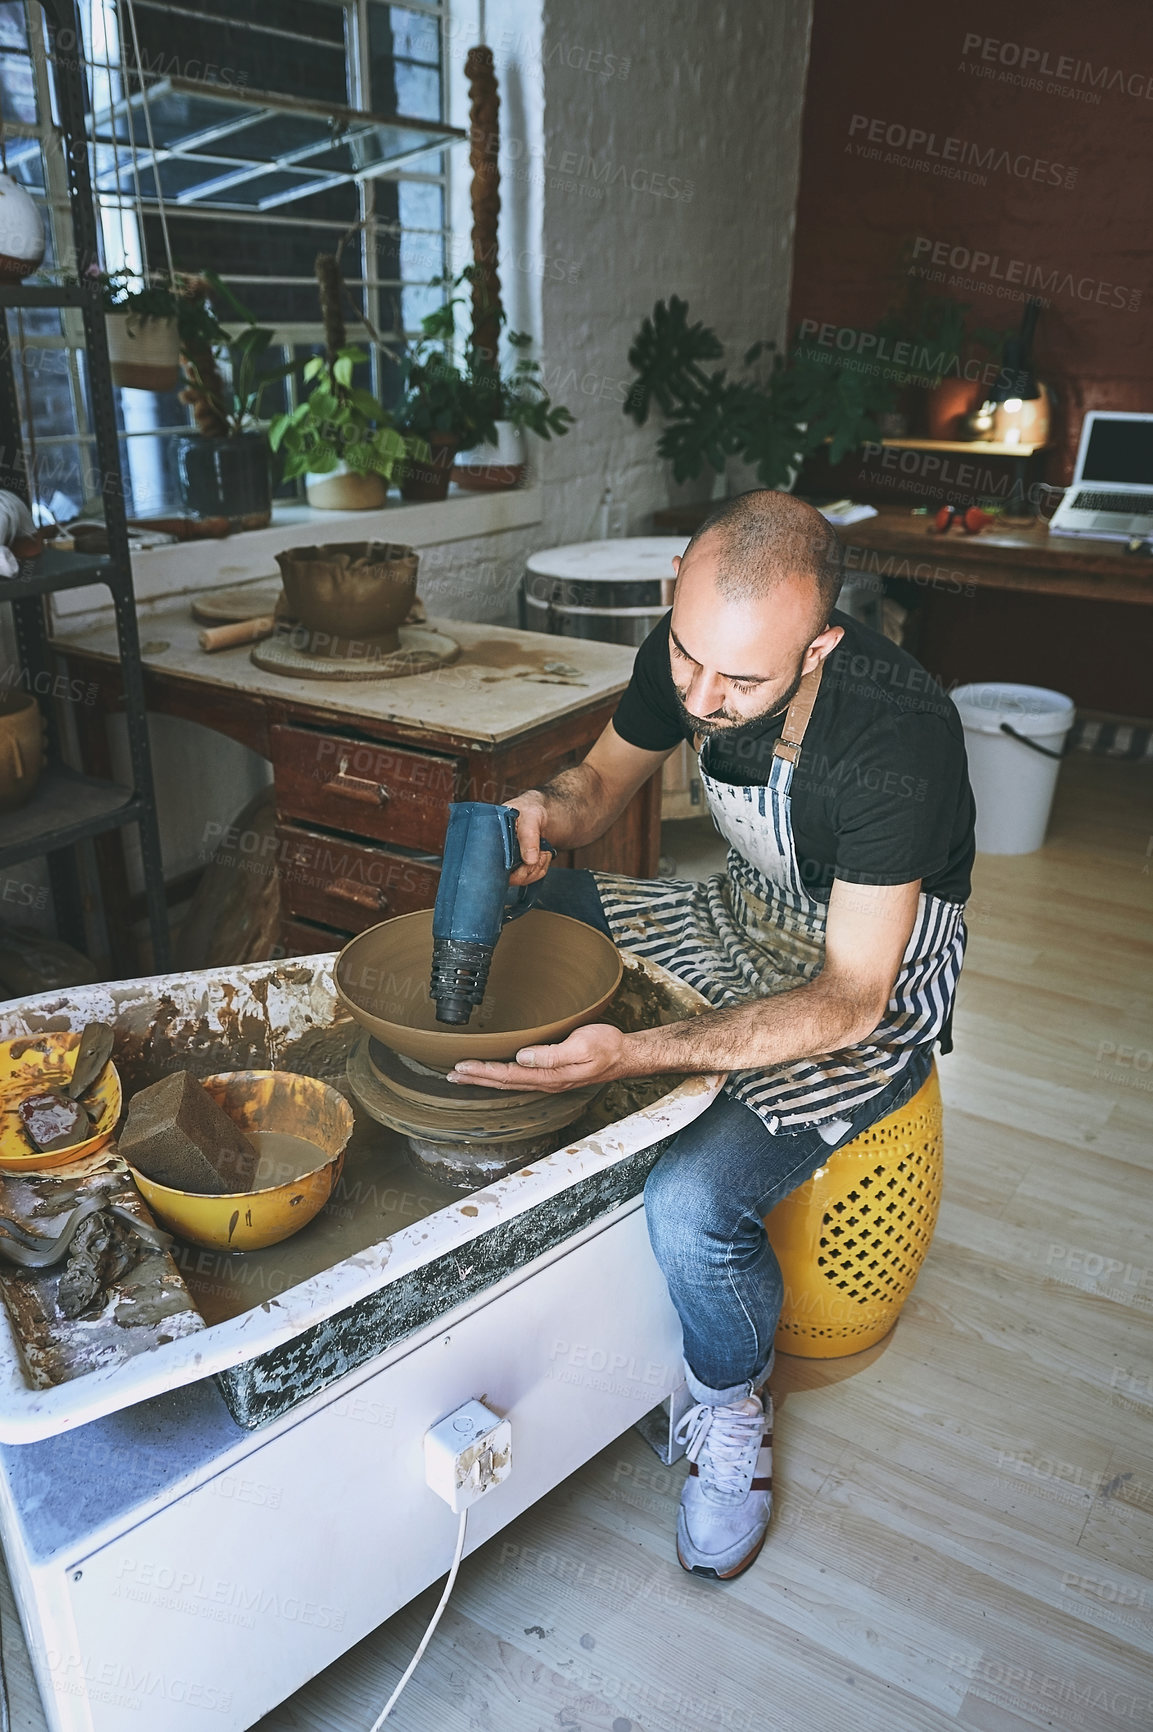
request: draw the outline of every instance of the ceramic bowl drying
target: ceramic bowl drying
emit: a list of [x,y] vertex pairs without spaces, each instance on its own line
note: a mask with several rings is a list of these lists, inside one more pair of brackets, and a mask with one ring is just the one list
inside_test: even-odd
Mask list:
[[466,1028],[450,1028],[438,1023],[429,990],[432,955],[432,910],[424,910],[391,919],[360,934],[343,949],[333,970],[337,992],[357,1022],[394,1051],[444,1074],[462,1059],[509,1060],[525,1045],[555,1043],[582,1024],[595,1021],[617,991],[623,965],[614,943],[595,928],[551,911],[533,910],[505,926],[495,949],[485,997]]

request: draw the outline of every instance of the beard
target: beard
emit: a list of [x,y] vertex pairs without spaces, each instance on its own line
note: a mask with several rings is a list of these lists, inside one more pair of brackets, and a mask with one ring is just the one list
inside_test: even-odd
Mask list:
[[786,711],[801,684],[803,663],[802,656],[794,678],[784,693],[774,697],[764,709],[752,715],[736,716],[723,707],[707,718],[694,716],[685,706],[681,691],[674,686],[674,697],[681,724],[691,734],[704,738],[762,725]]

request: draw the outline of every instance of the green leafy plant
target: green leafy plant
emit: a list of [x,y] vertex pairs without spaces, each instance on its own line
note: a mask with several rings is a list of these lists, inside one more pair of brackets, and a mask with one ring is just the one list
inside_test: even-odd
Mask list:
[[[459,276],[436,279],[432,285],[445,288],[446,301],[422,320],[421,335],[400,360],[403,394],[396,418],[400,427],[427,440],[436,435],[453,435],[460,450],[497,441],[497,421],[504,420],[545,440],[565,434],[576,419],[565,406],[552,403],[539,362],[527,353],[534,342],[530,334],[510,331],[507,337],[516,354],[512,366],[503,372],[490,354],[468,342],[459,363],[459,310],[466,302],[453,292],[474,280],[475,266],[466,266]],[[504,322],[503,308],[497,308],[498,325]]]
[[[752,373],[732,379],[724,368],[706,369],[705,363],[723,358],[723,348],[715,332],[701,322],[690,323],[687,303],[672,295],[668,303],[658,302],[641,327],[627,356],[638,376],[625,401],[625,412],[642,426],[653,408],[659,409],[666,423],[658,441],[658,453],[671,462],[678,483],[696,477],[706,467],[722,473],[729,457],[738,456],[757,465],[757,475],[767,487],[786,485],[801,456],[805,438],[800,408],[786,402],[780,363],[775,361],[767,380]],[[773,346],[759,342],[744,352],[743,365],[751,369]]]
[[[500,377],[500,412],[493,419],[505,418],[520,430],[530,432],[544,440],[564,435],[575,422],[575,417],[566,406],[553,404],[545,383],[540,363],[526,352],[534,341],[529,333],[509,331],[507,338],[517,352],[513,367]],[[488,436],[495,437],[495,426]]]
[[[853,450],[882,438],[880,418],[895,408],[901,388],[910,384],[933,386],[956,365],[967,342],[991,348],[998,334],[966,330],[964,304],[913,292],[873,328],[868,353],[883,339],[907,356],[904,362],[884,366],[852,365],[836,351],[797,339],[786,356],[768,342],[757,342],[743,354],[743,374],[733,378],[724,367],[708,368],[707,363],[723,359],[723,348],[715,332],[700,322],[690,323],[687,303],[673,295],[644,320],[627,356],[637,375],[624,410],[641,426],[655,408],[666,421],[656,449],[671,462],[677,482],[695,478],[706,466],[721,474],[730,456],[750,463],[765,487],[789,488],[803,462],[824,446],[833,466]],[[756,364],[769,357],[767,372]]]
[[397,427],[404,433],[428,442],[435,437],[454,439],[457,449],[468,449],[485,437],[487,430],[478,393],[467,368],[456,364],[457,308],[463,304],[459,298],[451,298],[421,320],[421,334],[398,361],[403,395],[394,416]]
[[309,473],[329,474],[342,465],[357,474],[375,473],[390,481],[398,463],[407,456],[428,456],[420,441],[408,439],[392,425],[390,414],[371,392],[353,385],[354,368],[368,360],[366,353],[356,346],[344,346],[333,356],[313,356],[303,367],[303,378],[315,382],[309,397],[297,407],[274,418],[268,431],[271,449],[284,455],[284,480]]
[[284,454],[283,478],[287,480],[310,473],[330,474],[342,464],[353,474],[376,474],[389,482],[398,464],[407,457],[426,459],[429,454],[424,440],[399,433],[387,408],[368,390],[354,384],[354,368],[369,361],[364,350],[347,344],[342,303],[346,292],[337,254],[318,254],[315,263],[325,341],[324,353],[311,357],[303,367],[303,379],[313,387],[307,398],[293,409],[275,417],[268,428],[272,451]]
[[[216,273],[209,270],[191,281],[182,299],[188,309],[178,314],[183,363],[188,382],[181,399],[191,405],[199,430],[206,436],[234,436],[257,429],[264,390],[294,370],[293,361],[271,368],[262,365],[273,340],[273,331],[261,326]],[[208,298],[223,304],[244,321],[244,328],[234,336],[220,322]],[[226,354],[230,362],[229,378],[223,376],[219,363]]]

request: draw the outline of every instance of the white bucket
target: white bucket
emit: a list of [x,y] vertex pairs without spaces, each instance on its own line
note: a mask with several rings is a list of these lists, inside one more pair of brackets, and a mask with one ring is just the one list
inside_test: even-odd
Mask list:
[[[1043,844],[1065,740],[1074,720],[1074,700],[1053,690],[1026,685],[985,683],[964,685],[951,692],[965,730],[970,777],[976,802],[976,849],[991,854],[1024,854],[1038,850]],[[1014,730],[1021,740],[1004,731],[1004,725]]]

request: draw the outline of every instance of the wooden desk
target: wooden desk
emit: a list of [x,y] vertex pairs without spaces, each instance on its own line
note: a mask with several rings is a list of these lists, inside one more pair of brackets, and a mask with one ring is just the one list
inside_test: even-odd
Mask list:
[[[499,802],[579,761],[606,725],[632,670],[632,648],[461,622],[432,621],[462,645],[460,661],[434,673],[402,679],[343,682],[284,677],[254,667],[247,646],[209,656],[200,651],[187,595],[139,609],[148,710],[198,722],[243,744],[272,761],[278,814],[277,867],[282,882],[282,944],[289,955],[337,949],[353,934],[392,915],[433,905],[449,802],[463,798]],[[654,776],[598,844],[560,856],[561,863],[651,877],[659,866],[661,782]],[[105,615],[59,628],[52,644],[69,662],[69,675],[97,685],[97,701],[108,714],[121,702],[114,632]],[[104,849],[101,876],[118,963],[128,964],[123,857]],[[92,773],[108,773],[106,731],[90,727],[84,745]]]
[[[875,517],[837,530],[845,549],[845,573],[870,576],[911,611],[906,646],[948,687],[972,681],[1015,681],[1057,688],[1072,697],[1080,708],[1145,719],[1153,712],[1150,672],[1153,657],[1153,557],[1127,554],[1122,543],[1051,535],[1042,523],[1026,529],[991,528],[973,537],[954,529],[944,536],[930,532],[929,519],[901,508],[882,508]],[[704,505],[654,513],[654,529],[691,534],[710,509]]]

